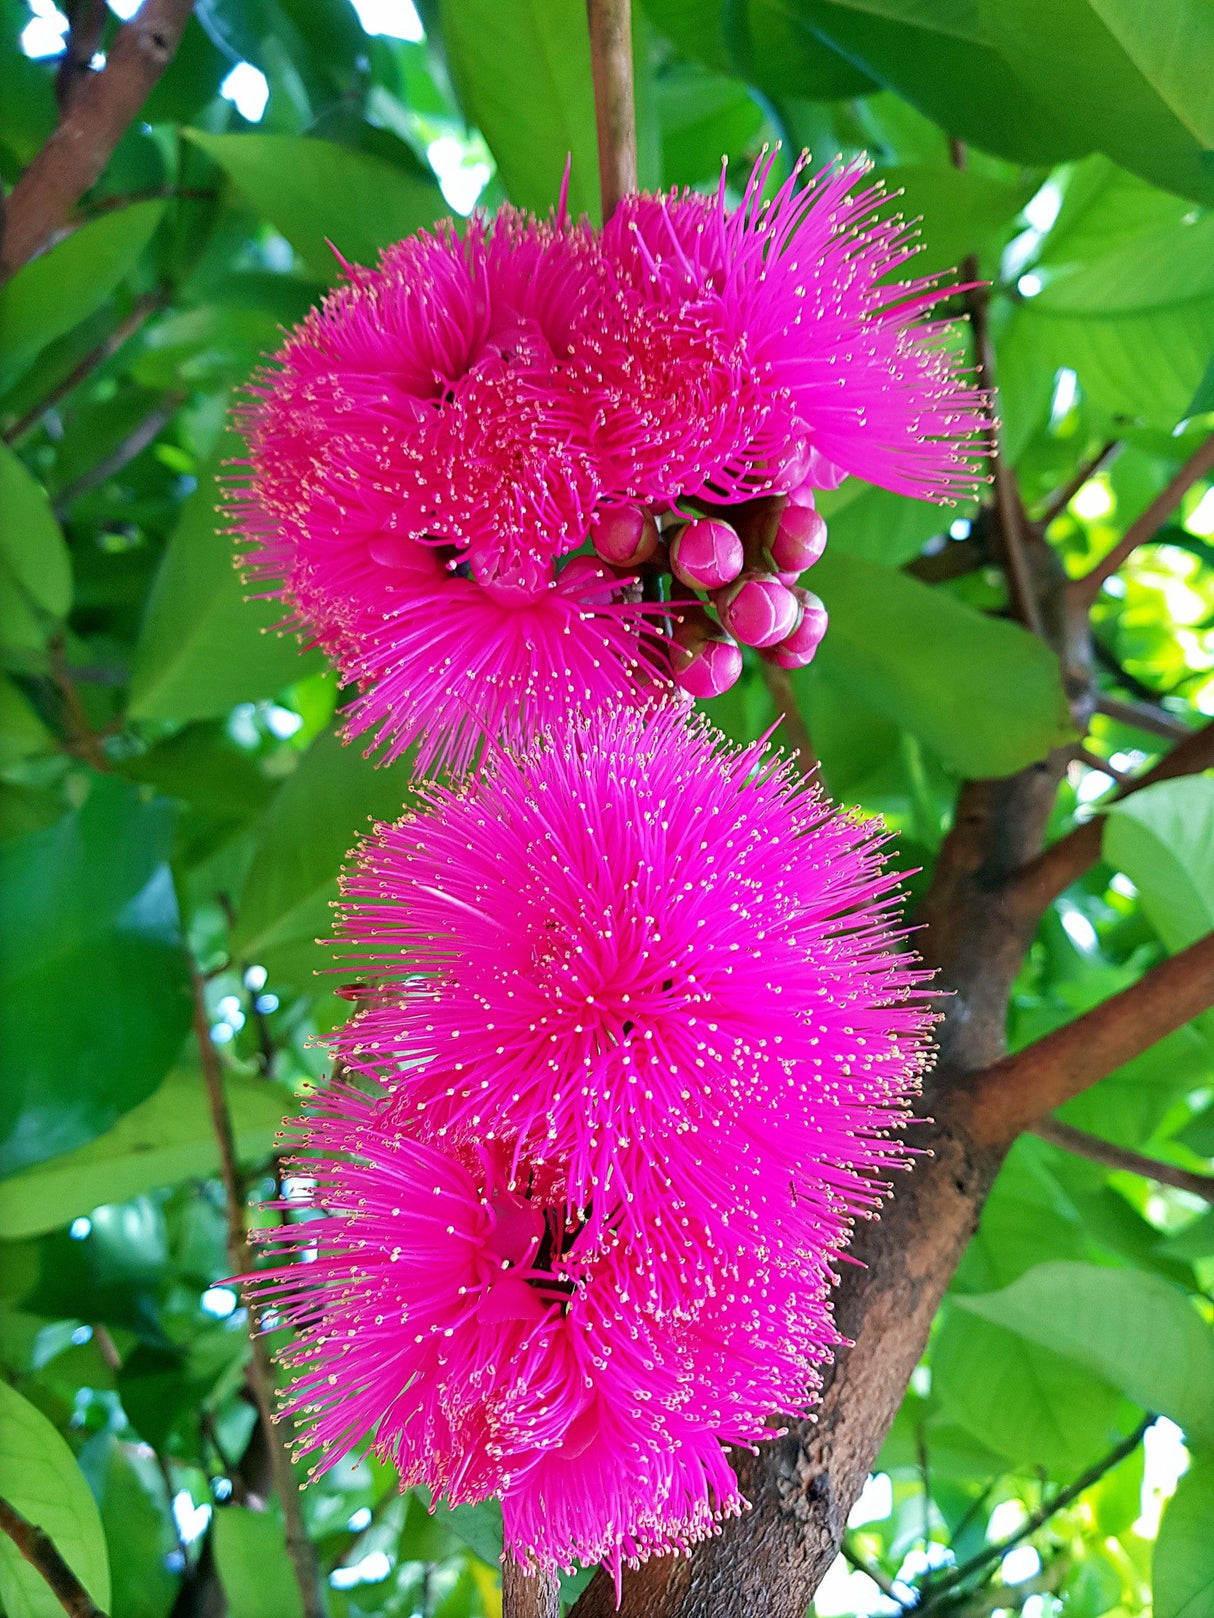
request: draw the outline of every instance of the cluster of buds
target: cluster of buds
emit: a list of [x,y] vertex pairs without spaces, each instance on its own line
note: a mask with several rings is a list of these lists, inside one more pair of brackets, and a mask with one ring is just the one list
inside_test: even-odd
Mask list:
[[697,699],[718,696],[736,683],[743,666],[742,646],[754,647],[764,659],[783,669],[803,668],[812,660],[827,628],[827,612],[817,595],[799,584],[802,574],[821,558],[827,538],[826,523],[815,508],[812,490],[804,486],[787,495],[754,500],[726,509],[728,513],[687,517],[673,509],[658,513],[635,506],[614,507],[602,515],[592,531],[593,550],[611,568],[638,573],[671,602],[669,625],[671,669],[675,683]]

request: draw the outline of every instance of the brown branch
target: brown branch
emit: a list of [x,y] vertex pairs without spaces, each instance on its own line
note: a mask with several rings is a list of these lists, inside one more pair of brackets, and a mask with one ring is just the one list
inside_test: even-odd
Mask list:
[[192,0],[144,0],[137,14],[116,33],[103,70],[83,78],[53,133],[18,182],[8,200],[0,264],[0,279],[7,278],[44,248],[63,225],[82,196],[97,182],[113,151],[174,55],[192,9]]
[[13,1543],[20,1554],[43,1578],[53,1594],[70,1618],[105,1618],[104,1612],[97,1606],[44,1530],[29,1521],[6,1499],[0,1495],[0,1528]]
[[[299,1491],[292,1468],[288,1444],[277,1425],[274,1371],[258,1309],[249,1307],[249,1328],[252,1350],[250,1378],[266,1442],[271,1474],[283,1513],[285,1545],[300,1593],[304,1618],[325,1618],[325,1605],[316,1552],[305,1527]],[[234,1275],[247,1274],[253,1267],[243,1214],[245,1192],[239,1168],[234,1134],[223,1085],[222,1067],[210,1033],[203,979],[195,967],[192,972],[194,1024],[213,1127],[219,1149],[221,1175],[226,1195],[228,1261]]]
[[763,678],[780,716],[782,737],[795,757],[802,773],[809,774],[817,768],[819,762],[805,721],[800,711],[788,671],[764,659],[761,663]]
[[561,1608],[558,1583],[555,1576],[544,1573],[528,1573],[517,1564],[512,1557],[505,1556],[502,1566],[502,1618],[559,1618]]
[[54,515],[62,521],[74,502],[118,473],[149,446],[172,418],[187,395],[175,391],[156,406],[99,462],[58,493],[53,503]]
[[1104,444],[1097,454],[1081,465],[1072,477],[1046,499],[1043,510],[1035,521],[1043,532],[1063,513],[1080,490],[1121,451],[1122,445],[1120,440],[1110,440]]
[[621,198],[637,189],[637,161],[631,32],[630,0],[587,0],[587,9],[596,118],[602,216],[605,225]]
[[159,293],[148,293],[139,298],[129,314],[57,384],[34,406],[3,434],[4,442],[10,444],[17,442],[38,423],[44,415],[110,359],[134,335],[139,331],[152,313],[164,306],[164,296]]
[[1214,1004],[1214,931],[1146,972],[1140,980],[1065,1026],[971,1077],[966,1086],[965,1110],[967,1130],[978,1143],[1002,1148],[1058,1107]]
[[1210,1202],[1214,1202],[1214,1175],[1186,1169],[1115,1144],[1053,1118],[1045,1118],[1033,1127],[1032,1132],[1042,1139],[1062,1149],[1111,1169],[1125,1171],[1186,1192]]
[[1127,530],[1121,539],[1104,558],[1079,579],[1071,581],[1068,591],[1074,600],[1086,607],[1095,601],[1104,582],[1119,570],[1136,548],[1152,539],[1167,516],[1171,513],[1187,490],[1214,467],[1214,434],[1211,434]]
[[68,749],[101,772],[110,772],[112,766],[103,746],[102,739],[93,728],[67,666],[63,635],[58,633],[51,637],[48,647],[52,677],[62,700]]
[[1151,703],[1138,701],[1127,701],[1102,695],[1096,701],[1096,711],[1117,722],[1172,741],[1182,741],[1192,734],[1192,727],[1181,717]]
[[888,1599],[903,1604],[896,1583],[883,1570],[860,1555],[845,1537],[840,1547],[840,1553],[851,1567],[871,1580]]
[[69,7],[70,27],[67,43],[56,74],[55,91],[61,114],[69,109],[83,84],[93,72],[92,62],[102,43],[107,15],[106,0],[77,0]]
[[[1022,866],[1004,885],[1002,895],[1004,902],[1037,917],[1048,904],[1088,870],[1099,859],[1103,832],[1103,817],[1094,815]],[[1158,781],[1201,772],[1214,766],[1214,723],[1189,733],[1186,739],[1109,801],[1116,802]]]

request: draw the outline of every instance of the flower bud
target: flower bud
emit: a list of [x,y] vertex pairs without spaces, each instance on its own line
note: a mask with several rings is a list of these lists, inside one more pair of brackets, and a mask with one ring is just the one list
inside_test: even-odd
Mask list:
[[671,569],[677,579],[689,587],[707,590],[716,590],[732,582],[742,570],[744,559],[742,540],[729,524],[716,519],[698,519],[689,523],[678,531],[670,546]]
[[620,506],[607,509],[598,516],[591,529],[591,541],[596,554],[615,568],[629,568],[638,566],[655,555],[659,545],[659,532],[653,515],[637,506]]
[[721,694],[735,683],[742,671],[742,653],[734,641],[704,609],[698,606],[687,606],[680,609],[672,634],[671,661],[676,685],[696,698],[710,698]]
[[768,552],[774,568],[783,583],[792,584],[801,573],[819,560],[824,550],[827,537],[826,523],[819,513],[809,507],[789,503],[781,513],[777,530]]
[[535,557],[527,557],[515,565],[503,568],[495,557],[487,557],[473,546],[468,557],[472,576],[485,593],[500,605],[513,608],[524,607],[534,602],[554,583],[554,571],[552,562]]
[[825,606],[817,596],[808,590],[796,589],[792,592],[798,599],[803,613],[799,624],[785,639],[764,654],[770,662],[784,669],[794,669],[807,666],[813,659],[827,628],[828,616]]
[[736,582],[714,598],[722,624],[741,643],[757,647],[773,646],[791,634],[800,620],[800,603],[788,587],[768,573],[748,568]]

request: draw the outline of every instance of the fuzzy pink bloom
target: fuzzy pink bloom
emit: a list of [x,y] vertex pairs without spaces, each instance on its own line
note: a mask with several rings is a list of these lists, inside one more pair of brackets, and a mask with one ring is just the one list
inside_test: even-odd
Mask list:
[[300,1152],[292,1161],[311,1188],[306,1201],[275,1206],[322,1215],[256,1232],[280,1262],[243,1279],[249,1299],[270,1312],[264,1324],[295,1329],[281,1357],[293,1376],[283,1402],[299,1426],[298,1450],[316,1456],[315,1471],[370,1447],[398,1470],[402,1489],[422,1483],[455,1504],[502,1496],[506,1549],[520,1561],[551,1569],[578,1560],[619,1563],[693,1542],[742,1505],[722,1444],[757,1442],[771,1435],[764,1418],[775,1408],[802,1412],[836,1340],[823,1302],[830,1277],[822,1263],[795,1274],[739,1260],[717,1264],[712,1289],[673,1308],[658,1305],[636,1275],[647,1261],[608,1226],[595,1235],[569,1218],[557,1168],[506,1162],[496,1146],[438,1150],[411,1137],[385,1102],[338,1083],[298,1128]]
[[358,974],[383,979],[375,1002],[341,1032],[338,1050],[350,1069],[389,1080],[400,1117],[432,1142],[501,1142],[515,1161],[560,1164],[571,1217],[594,1231],[610,1226],[665,1257],[652,1274],[673,1300],[704,1285],[704,1240],[728,1249],[835,1251],[845,1239],[851,1213],[875,1205],[874,1177],[900,1159],[894,1134],[926,1058],[927,1013],[911,958],[897,951],[891,913],[898,880],[884,868],[879,827],[834,811],[784,763],[764,758],[762,745],[733,750],[711,728],[668,707],[641,714],[619,709],[556,725],[525,754],[493,758],[472,787],[428,790],[426,811],[379,829],[346,879],[340,935]]
[[[669,497],[672,481],[682,495],[737,500],[756,493],[787,492],[809,477],[830,488],[844,471],[908,495],[941,501],[966,492],[974,482],[975,435],[984,423],[984,396],[959,378],[941,326],[922,322],[921,316],[951,289],[934,279],[891,281],[915,252],[910,235],[900,221],[880,217],[881,186],[856,189],[868,163],[828,167],[803,184],[804,159],[769,201],[762,199],[775,156],[760,158],[736,210],[726,206],[724,174],[715,199],[687,192],[625,198],[604,231],[603,251],[614,267],[619,338],[602,349],[592,384],[627,430],[613,436],[618,480],[650,498]],[[705,454],[689,456],[676,439],[667,451],[659,404],[664,384],[676,391],[683,428],[699,418]]]

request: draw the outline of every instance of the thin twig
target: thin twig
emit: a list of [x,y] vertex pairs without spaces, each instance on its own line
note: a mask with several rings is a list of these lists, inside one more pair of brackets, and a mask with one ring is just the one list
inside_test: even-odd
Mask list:
[[[1001,896],[1004,903],[1036,915],[1094,864],[1100,856],[1104,817],[1097,815],[1075,828],[1023,866],[1004,885]],[[1201,772],[1214,766],[1214,723],[1195,731],[1108,802],[1117,802],[1158,781]]]
[[798,767],[804,775],[813,772],[819,764],[807,726],[799,708],[788,671],[763,659],[761,666],[764,680],[781,718],[782,736],[797,760]]
[[[299,1492],[292,1469],[288,1444],[281,1432],[276,1418],[274,1372],[258,1309],[249,1308],[249,1327],[252,1350],[250,1379],[265,1434],[272,1477],[283,1513],[286,1547],[300,1593],[305,1618],[324,1618],[325,1607],[316,1552],[304,1524]],[[213,1126],[219,1149],[221,1175],[226,1192],[228,1261],[234,1275],[248,1274],[253,1266],[244,1220],[244,1189],[239,1169],[233,1128],[224,1092],[221,1063],[210,1033],[203,979],[195,967],[192,973],[194,1005],[194,1027]]]
[[85,710],[67,665],[63,636],[57,633],[50,639],[48,647],[52,677],[62,699],[68,749],[102,772],[108,772],[113,768],[104,750],[101,738],[94,729]]
[[1121,441],[1114,439],[1106,442],[1097,454],[1082,464],[1071,478],[1046,499],[1042,512],[1034,520],[1043,532],[1064,512],[1076,495],[1096,474],[1113,460],[1122,447]]
[[903,1598],[899,1593],[896,1583],[883,1570],[860,1555],[845,1535],[840,1546],[840,1553],[852,1568],[870,1579],[888,1599],[902,1604]]
[[559,1618],[561,1608],[558,1583],[554,1576],[541,1572],[527,1572],[509,1556],[505,1556],[502,1565],[502,1618]]
[[1157,1418],[1152,1414],[1147,1414],[1130,1434],[1072,1483],[1056,1492],[1016,1530],[1004,1539],[986,1546],[972,1557],[940,1575],[933,1593],[937,1599],[995,1563],[1000,1562],[1007,1553],[1035,1533],[1060,1511],[1064,1509],[1139,1447],[1146,1432]]
[[6,1499],[0,1495],[0,1528],[13,1543],[22,1557],[37,1570],[70,1618],[105,1618],[104,1612],[97,1606],[44,1530],[29,1521]]
[[587,0],[587,7],[596,116],[602,217],[606,224],[622,197],[638,189],[630,0]]
[[169,395],[140,421],[107,456],[58,493],[53,504],[53,512],[61,521],[74,502],[118,473],[153,442],[184,401],[185,393],[176,392]]
[[1214,434],[1211,434],[1134,522],[1127,529],[1122,538],[1105,557],[1080,578],[1070,582],[1068,590],[1073,599],[1081,605],[1089,605],[1095,601],[1104,582],[1120,569],[1136,548],[1152,539],[1165,519],[1173,510],[1190,487],[1214,468]]
[[1126,1062],[1206,1010],[1214,1003],[1214,935],[1213,931],[1149,970],[1142,978],[1063,1027],[981,1071],[966,1077],[964,1103],[968,1130],[980,1145],[1002,1146]]
[[1172,741],[1182,741],[1191,734],[1193,728],[1181,717],[1151,703],[1126,701],[1102,695],[1096,701],[1096,711],[1120,723]]
[[92,63],[101,46],[108,12],[106,0],[78,0],[69,8],[70,28],[65,50],[60,60],[55,79],[55,93],[61,113],[68,111],[82,86],[94,71]]
[[82,196],[97,182],[117,145],[175,53],[192,10],[192,0],[144,0],[138,12],[116,32],[104,69],[84,77],[52,134],[26,170],[8,198],[0,267],[0,279],[6,278],[43,250],[69,217]]
[[44,415],[110,359],[134,335],[139,331],[152,313],[165,305],[162,293],[148,293],[139,298],[129,314],[57,384],[34,406],[4,433],[4,442],[10,444],[17,442],[37,424]]
[[1032,1132],[1042,1139],[1062,1149],[1091,1160],[1111,1169],[1126,1171],[1185,1192],[1214,1203],[1214,1175],[1185,1169],[1118,1145],[1052,1118],[1047,1118],[1037,1123]]

